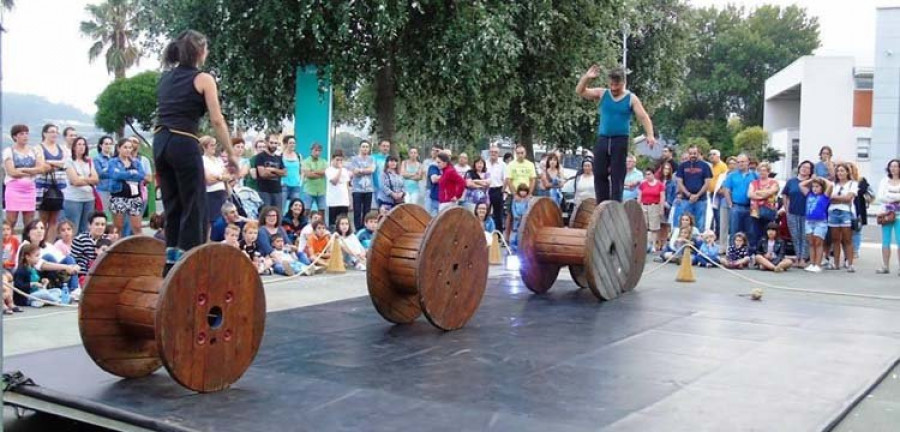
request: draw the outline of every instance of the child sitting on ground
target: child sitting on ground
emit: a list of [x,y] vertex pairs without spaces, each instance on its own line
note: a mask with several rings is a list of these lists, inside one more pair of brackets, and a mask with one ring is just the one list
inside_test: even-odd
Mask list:
[[13,277],[11,273],[3,271],[2,281],[3,289],[3,313],[8,315],[17,312],[23,312],[23,310],[16,305],[15,306],[13,295]]
[[20,244],[19,239],[12,234],[13,231],[10,223],[4,220],[3,225],[2,252],[3,269],[11,273],[16,268],[15,256],[18,250]]
[[105,238],[108,238],[114,244],[120,237],[120,233],[114,224],[107,224],[105,231]]
[[495,225],[493,218],[489,215],[488,208],[488,203],[481,202],[476,204],[474,211],[474,213],[480,222],[481,220],[483,227],[484,231],[489,234],[494,232],[496,230]]
[[71,250],[73,241],[75,234],[74,224],[70,221],[64,220],[58,224],[58,238],[54,245],[62,254],[71,256],[72,254]]
[[[89,269],[93,268],[94,264],[105,254],[107,250],[111,247],[112,243],[108,238],[103,237],[98,240],[95,247],[95,258],[87,263],[87,268]],[[85,284],[87,273],[79,274],[79,283],[82,288]]]
[[517,252],[518,238],[518,232],[521,221],[528,208],[529,200],[528,196],[530,191],[529,186],[525,184],[519,184],[516,190],[516,195],[511,205],[512,223],[512,229],[510,233],[510,239],[509,243],[512,250]]
[[48,288],[49,280],[45,278],[41,279],[39,275],[38,271],[35,267],[40,260],[40,246],[28,243],[23,245],[19,264],[14,275],[14,286],[21,291],[30,294],[29,305],[36,308],[44,307],[44,301],[57,303],[61,303],[62,294],[62,290],[58,288]]
[[323,222],[319,220],[315,220],[312,224],[314,232],[307,237],[307,248],[306,252],[308,257],[312,260],[314,265],[326,266],[331,256],[331,251],[326,249],[331,238]]
[[703,242],[699,248],[701,253],[707,256],[703,256],[699,253],[693,257],[693,265],[700,266],[708,268],[715,267],[715,264],[719,264],[719,247],[715,237],[715,233],[710,230],[706,230],[702,235]]
[[756,252],[754,259],[760,270],[764,270],[773,271],[777,273],[786,271],[793,265],[793,261],[785,256],[785,244],[778,236],[778,223],[772,222],[766,226],[766,238],[762,239],[757,246]]
[[352,230],[348,215],[340,215],[336,221],[336,233],[338,236],[344,256],[345,265],[351,266],[361,271],[365,271],[366,251]]
[[750,262],[750,257],[748,244],[746,234],[739,232],[734,235],[732,246],[729,247],[722,264],[727,268],[732,269],[744,269],[748,267]]
[[378,225],[379,217],[379,213],[374,210],[367,213],[364,218],[365,227],[357,232],[357,237],[363,247],[367,250],[371,247],[371,242]]
[[305,274],[305,269],[302,263],[298,261],[293,253],[285,250],[285,239],[279,234],[274,234],[271,239],[271,243],[273,250],[269,256],[273,263],[272,268],[276,274],[287,276],[292,276],[298,273]]
[[257,241],[259,223],[253,220],[248,220],[243,229],[243,237],[239,242],[239,247],[252,262],[257,269],[259,274],[264,275],[272,274],[273,261],[268,257],[263,257],[259,251]]
[[221,243],[235,247],[240,249],[239,239],[241,231],[237,224],[228,224],[225,229],[224,239]]
[[664,248],[662,256],[663,261],[668,260],[678,265],[677,259],[681,258],[683,254],[684,246],[690,244],[696,244],[699,239],[699,231],[694,225],[694,219],[692,214],[688,213],[682,213],[679,219],[680,223],[678,229],[673,230],[670,240]]

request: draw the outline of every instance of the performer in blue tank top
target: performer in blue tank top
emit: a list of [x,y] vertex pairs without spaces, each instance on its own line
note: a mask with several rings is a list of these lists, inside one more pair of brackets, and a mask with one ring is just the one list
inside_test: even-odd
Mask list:
[[206,37],[199,32],[188,30],[169,43],[163,53],[163,65],[166,71],[162,73],[158,85],[158,99],[157,120],[153,144],[154,157],[165,212],[166,264],[163,277],[186,251],[205,242],[209,228],[206,195],[206,181],[199,141],[197,136],[200,118],[208,111],[210,123],[216,133],[218,140],[224,147],[231,167],[235,170],[239,165],[239,159],[232,146],[228,126],[221,111],[216,81],[210,74],[197,70],[204,64],[208,54]]
[[647,138],[648,144],[651,148],[656,144],[652,122],[638,97],[625,89],[625,71],[621,68],[614,68],[608,72],[608,88],[588,87],[589,82],[600,76],[600,67],[594,64],[580,79],[576,87],[576,93],[587,100],[599,101],[598,108],[597,140],[594,149],[594,181],[597,204],[610,199],[622,202],[622,198],[626,173],[626,163],[632,114],[636,115],[642,124]]

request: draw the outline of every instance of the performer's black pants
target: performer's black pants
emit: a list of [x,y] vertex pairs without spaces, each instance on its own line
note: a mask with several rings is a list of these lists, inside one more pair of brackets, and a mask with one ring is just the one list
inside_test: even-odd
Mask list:
[[163,127],[155,135],[153,141],[154,158],[164,207],[166,224],[165,228],[166,244],[167,248],[176,248],[186,251],[207,241],[208,220],[206,185],[201,151],[198,141],[192,137],[171,132]]
[[489,199],[492,212],[492,218],[493,218],[496,230],[503,232],[504,226],[504,210],[503,187],[493,187],[489,189]]
[[593,150],[594,156],[593,168],[594,172],[594,185],[597,204],[610,199],[621,202],[622,198],[626,173],[626,160],[628,149],[628,136],[599,136]]

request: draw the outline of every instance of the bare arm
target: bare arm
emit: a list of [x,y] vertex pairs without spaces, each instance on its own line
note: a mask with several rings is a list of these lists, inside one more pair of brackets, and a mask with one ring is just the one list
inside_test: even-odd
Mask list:
[[655,144],[655,139],[654,130],[651,118],[643,106],[641,101],[636,95],[632,94],[632,108],[636,116],[641,123],[648,141],[651,147]]
[[89,184],[80,177],[73,167],[69,167],[66,169],[66,173],[69,184],[73,186],[84,186]]
[[239,160],[232,145],[228,125],[224,116],[222,113],[218,95],[217,85],[213,77],[207,73],[199,73],[193,82],[199,93],[203,94],[209,114],[210,122],[216,134],[218,141],[222,144],[229,159],[229,165],[235,168],[239,168]]

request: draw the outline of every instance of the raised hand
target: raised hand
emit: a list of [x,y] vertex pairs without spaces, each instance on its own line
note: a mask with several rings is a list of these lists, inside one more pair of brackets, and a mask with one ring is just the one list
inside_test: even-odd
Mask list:
[[601,72],[599,65],[595,64],[588,69],[588,70],[585,74],[586,77],[590,79],[594,79],[600,76],[600,72]]

